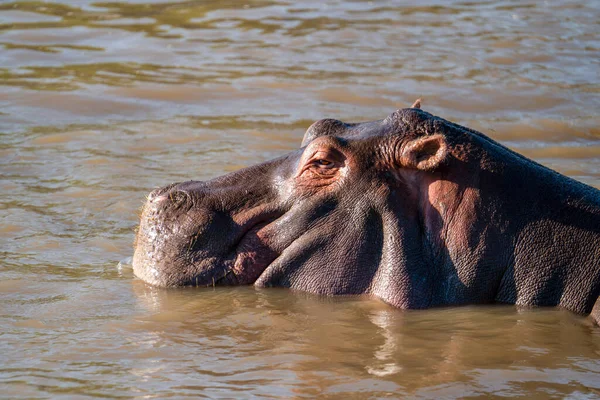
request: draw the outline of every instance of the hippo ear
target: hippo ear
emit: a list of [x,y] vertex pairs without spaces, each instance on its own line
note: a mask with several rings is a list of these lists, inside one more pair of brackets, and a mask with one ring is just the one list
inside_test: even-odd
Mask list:
[[422,101],[420,97],[419,99],[418,99],[412,104],[410,108],[422,109],[421,108],[421,101]]
[[435,134],[435,135],[420,137],[405,144],[401,152],[400,161],[401,165],[406,168],[411,168],[421,170],[434,170],[446,159],[448,151],[446,141],[443,135]]

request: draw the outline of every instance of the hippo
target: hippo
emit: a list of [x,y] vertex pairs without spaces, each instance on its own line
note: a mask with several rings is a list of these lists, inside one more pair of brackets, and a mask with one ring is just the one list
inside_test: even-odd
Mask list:
[[135,275],[150,284],[162,287],[234,285],[253,285],[257,287],[284,287],[321,295],[369,295],[404,310],[486,303],[506,303],[521,306],[558,306],[579,314],[591,314],[598,321],[600,306],[594,307],[600,293],[600,191],[543,166],[511,150],[483,134],[422,111],[419,100],[409,108],[398,110],[382,120],[350,124],[334,119],[318,120],[307,129],[299,149],[275,159],[207,181],[185,181],[151,191],[142,210],[132,263]]

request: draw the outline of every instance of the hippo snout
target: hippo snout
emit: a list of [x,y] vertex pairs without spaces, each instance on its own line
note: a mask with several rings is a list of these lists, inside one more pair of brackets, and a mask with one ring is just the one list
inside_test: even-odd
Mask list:
[[251,284],[279,254],[269,246],[269,239],[265,233],[268,225],[281,215],[265,181],[254,181],[255,189],[246,175],[233,174],[225,179],[212,180],[209,184],[198,180],[176,183],[151,191],[143,207],[136,239],[132,265],[136,276],[153,285],[162,287],[243,284]]
[[[147,197],[146,202],[143,207],[136,239],[133,261],[134,272],[138,277],[151,284],[158,286],[178,286],[189,284],[189,272],[173,274],[174,269],[178,261],[184,261],[189,267],[194,255],[193,250],[202,231],[201,227],[206,226],[211,218],[211,212],[198,205],[197,199],[202,197],[200,189],[193,190],[188,182],[173,184],[153,190]],[[196,187],[201,187],[200,181]]]

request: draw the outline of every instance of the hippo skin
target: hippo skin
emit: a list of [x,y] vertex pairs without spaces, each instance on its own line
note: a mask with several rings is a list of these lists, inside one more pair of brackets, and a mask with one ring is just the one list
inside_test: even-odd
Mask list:
[[598,321],[600,306],[594,307],[600,293],[600,191],[558,173],[508,149],[483,134],[422,111],[418,101],[410,108],[398,110],[383,120],[360,123],[346,123],[332,119],[320,120],[308,128],[300,149],[276,159],[252,166],[206,182],[192,181],[169,185],[151,192],[143,208],[133,256],[134,273],[149,284],[163,287],[231,285],[280,286],[322,295],[371,295],[402,309],[499,302],[527,306],[558,306],[580,314],[591,314]]

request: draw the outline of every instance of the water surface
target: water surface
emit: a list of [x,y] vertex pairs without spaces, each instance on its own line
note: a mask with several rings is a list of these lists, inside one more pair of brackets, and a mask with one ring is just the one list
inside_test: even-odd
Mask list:
[[169,397],[256,398],[453,398],[507,396],[530,398],[600,398],[600,335],[588,320],[562,311],[492,306],[401,312],[374,300],[355,298],[326,299],[278,289],[227,288],[165,291],[147,287],[117,262],[131,255],[138,210],[150,189],[176,181],[208,178],[281,155],[299,146],[304,131],[315,120],[329,116],[351,122],[379,119],[422,96],[425,110],[481,131],[537,161],[595,187],[600,187],[600,3],[577,1],[330,1],[128,1],[10,1],[0,3],[0,396],[7,398],[164,398]]

